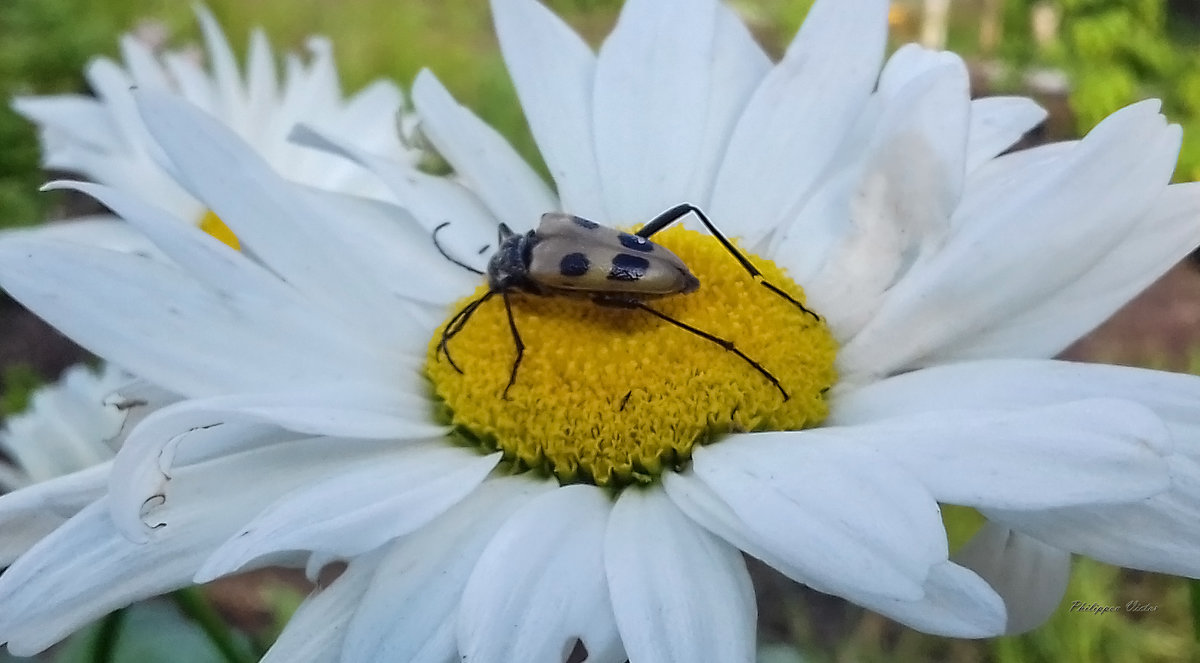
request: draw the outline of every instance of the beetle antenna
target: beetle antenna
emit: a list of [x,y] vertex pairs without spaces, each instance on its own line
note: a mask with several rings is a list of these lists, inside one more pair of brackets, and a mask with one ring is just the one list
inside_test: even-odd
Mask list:
[[523,358],[525,346],[518,332],[512,310],[508,293],[506,290],[501,292],[505,307],[509,324],[516,350],[516,356],[511,369],[509,380],[502,394],[503,400],[509,400],[508,395],[508,391],[515,382],[519,366]]
[[679,320],[673,318],[655,309],[636,299],[629,299],[601,300],[596,301],[606,305],[635,308],[639,309],[718,345],[739,357],[761,374],[777,388],[785,401],[790,399],[789,395],[777,379],[767,370],[736,347],[733,342],[703,331]]
[[477,275],[484,275],[485,272],[462,262],[448,254],[438,241],[438,234],[441,230],[450,225],[450,221],[446,221],[437,226],[434,230],[432,236],[432,240],[435,246],[441,255],[449,261]]
[[441,354],[445,354],[446,358],[450,364],[458,373],[463,374],[462,370],[453,360],[447,345],[448,341],[461,331],[475,311],[485,302],[496,294],[496,290],[489,290],[477,299],[467,304],[454,315],[447,323],[443,329],[441,338],[435,356],[439,358]]
[[821,317],[789,294],[765,279],[761,273],[716,227],[698,207],[689,203],[683,203],[667,210],[657,216],[635,233],[639,237],[647,238],[667,227],[689,213],[693,213],[719,242],[743,267],[751,276],[757,282],[786,300],[819,322]]

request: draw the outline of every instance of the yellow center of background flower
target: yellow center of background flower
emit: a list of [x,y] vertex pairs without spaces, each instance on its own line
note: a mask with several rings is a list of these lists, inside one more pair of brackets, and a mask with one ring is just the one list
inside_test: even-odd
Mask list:
[[210,210],[205,213],[199,224],[199,228],[216,239],[236,250],[240,250],[240,242],[235,234],[215,213]]
[[[695,445],[713,441],[730,432],[801,429],[819,424],[827,414],[825,394],[836,378],[833,366],[836,345],[826,325],[753,280],[740,265],[712,236],[677,227],[654,235],[654,241],[676,253],[701,281],[697,292],[646,300],[648,305],[670,317],[727,340],[777,378],[790,399],[743,359],[714,343],[640,310],[602,307],[588,299],[539,296],[516,291],[509,293],[515,321],[526,351],[507,401],[502,396],[517,354],[502,299],[497,295],[480,307],[447,346],[461,374],[439,352],[441,326],[428,344],[427,371],[446,417],[465,438],[489,451],[499,449],[519,470],[534,469],[555,475],[562,483],[582,482],[617,486],[650,480],[687,462]],[[748,255],[766,279],[803,303],[803,291],[771,262]],[[452,314],[487,291],[486,284],[452,308]]]

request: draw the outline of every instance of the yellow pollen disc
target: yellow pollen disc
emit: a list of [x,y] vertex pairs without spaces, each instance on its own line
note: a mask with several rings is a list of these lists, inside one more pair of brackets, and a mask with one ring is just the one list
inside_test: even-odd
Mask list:
[[202,218],[199,224],[200,229],[225,244],[236,250],[240,250],[240,241],[233,231],[213,212],[209,209]]
[[[499,449],[518,470],[535,469],[554,475],[563,483],[583,482],[619,486],[650,481],[666,470],[678,468],[690,458],[694,445],[715,441],[728,432],[799,429],[818,425],[827,414],[825,393],[833,383],[836,345],[826,325],[753,280],[729,252],[710,236],[677,226],[655,235],[653,240],[674,252],[701,282],[696,292],[646,300],[648,307],[729,342],[775,377],[791,397],[787,400],[765,376],[731,351],[641,310],[601,307],[589,299],[540,296],[510,291],[513,315],[526,351],[507,401],[502,398],[517,351],[500,295],[482,305],[446,346],[462,374],[437,350],[443,334],[440,326],[428,346],[427,371],[446,417],[463,437],[487,450]],[[803,291],[770,261],[747,255],[769,281],[803,303]],[[451,315],[487,292],[486,284],[454,306]]]

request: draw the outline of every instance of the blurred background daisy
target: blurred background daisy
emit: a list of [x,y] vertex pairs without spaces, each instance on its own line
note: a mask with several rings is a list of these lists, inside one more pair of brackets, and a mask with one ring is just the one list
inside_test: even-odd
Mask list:
[[[1166,116],[1184,126],[1184,143],[1176,174],[1177,181],[1200,180],[1200,8],[1190,0],[915,0],[894,2],[889,17],[893,47],[912,40],[967,56],[976,93],[1031,95],[1051,112],[1047,122],[1027,140],[1040,142],[1078,137],[1116,109],[1148,96],[1162,97]],[[1121,569],[1082,559],[1076,565],[1063,603],[1047,624],[1027,635],[974,642],[918,634],[842,600],[806,590],[752,560],[759,604],[760,661],[852,660],[1177,661],[1200,656],[1200,589],[1183,579]],[[276,52],[310,53],[314,33],[330,37],[342,94],[350,96],[383,76],[407,90],[420,67],[430,67],[461,102],[503,133],[527,160],[546,174],[500,57],[486,3],[464,0],[358,0],[353,3],[244,2],[220,0],[207,5],[225,32],[241,67],[252,57],[251,29],[262,26]],[[100,413],[113,376],[72,365],[88,359],[80,350],[0,293],[0,414],[6,417],[0,437],[0,487],[8,489],[106,460],[121,424],[119,415],[98,419],[94,438],[46,422],[66,419],[70,399],[90,400]],[[0,8],[0,91],[6,97],[89,93],[88,64],[98,57],[121,58],[123,33],[151,52],[191,53],[202,63],[205,41],[188,4],[130,0],[6,0]],[[189,619],[158,602],[130,613],[117,644],[103,645],[104,624],[44,656],[49,660],[93,660],[104,645],[113,660],[186,660],[180,649],[153,645],[173,628],[195,646],[195,660],[254,660],[308,590],[296,578],[259,577],[219,581],[206,593],[219,612],[192,611]],[[1200,373],[1200,274],[1185,262],[1064,355],[1072,358]],[[72,164],[48,157],[35,127],[5,103],[0,118],[0,228],[101,213],[90,199],[61,192],[39,195],[35,190],[49,178],[41,165],[64,168]],[[808,0],[739,0],[733,3],[769,53],[778,58],[808,11]],[[595,45],[610,30],[621,0],[547,0],[547,4]],[[952,549],[969,538],[982,519],[969,509],[945,509]],[[1073,603],[1125,606],[1132,601],[1155,609],[1098,614],[1069,609]],[[226,627],[222,647],[212,647],[200,633]],[[50,440],[62,442],[63,453],[48,453]]]

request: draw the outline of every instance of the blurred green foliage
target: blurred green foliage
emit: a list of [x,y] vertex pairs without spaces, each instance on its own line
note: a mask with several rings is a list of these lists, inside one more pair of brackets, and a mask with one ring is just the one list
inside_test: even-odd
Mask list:
[[[108,11],[111,2],[82,3],[59,0],[8,0],[0,5],[0,95],[7,99],[15,94],[74,91],[82,88],[82,68],[87,59],[97,53],[115,51],[114,35],[119,27],[129,24],[119,14]],[[35,134],[26,122],[9,109],[7,103],[0,107],[0,184],[0,227],[31,224],[40,221],[46,210],[48,197],[33,194],[43,178],[39,169],[39,150]]]
[[220,653],[199,627],[185,617],[169,601],[157,599],[132,606],[121,613],[123,617],[116,632],[109,634],[103,632],[108,620],[102,620],[76,633],[57,650],[53,658],[54,663],[91,663],[96,660],[96,641],[106,636],[113,637],[109,653],[104,660],[110,663],[227,663],[227,658]]
[[0,419],[15,414],[25,411],[28,407],[34,391],[44,383],[41,376],[27,364],[17,364],[5,367],[0,374]]
[[1161,96],[1168,116],[1184,125],[1184,143],[1177,172],[1178,179],[1200,180],[1200,46],[1191,30],[1181,29],[1187,22],[1171,16],[1165,0],[1063,0],[1065,66],[1073,73],[1074,85],[1071,100],[1080,129],[1093,126],[1116,108],[1146,96]]
[[[1051,4],[1060,11],[1059,39],[1042,50],[1042,59],[1067,71],[1071,82],[1070,103],[1079,133],[1083,133],[1120,107],[1148,97],[1161,97],[1167,116],[1184,127],[1184,141],[1176,174],[1178,180],[1200,180],[1200,42],[1194,17],[1185,17],[1179,7],[1174,8],[1165,0],[1060,0]],[[1023,1],[1011,4],[1027,11],[1037,2]]]

